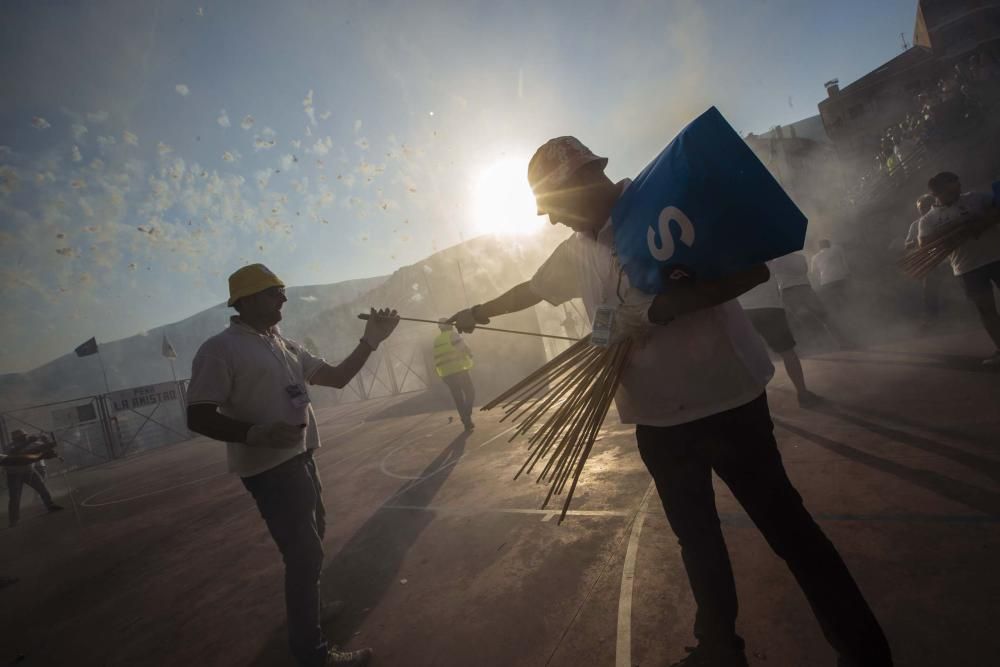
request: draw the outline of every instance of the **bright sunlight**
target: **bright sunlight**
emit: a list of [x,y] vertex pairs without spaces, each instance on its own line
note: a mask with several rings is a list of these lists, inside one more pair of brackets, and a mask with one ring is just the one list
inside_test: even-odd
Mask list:
[[506,159],[491,164],[482,169],[473,185],[472,196],[472,224],[478,234],[527,234],[536,232],[541,229],[548,219],[537,216],[533,194],[527,182],[526,173],[527,160]]

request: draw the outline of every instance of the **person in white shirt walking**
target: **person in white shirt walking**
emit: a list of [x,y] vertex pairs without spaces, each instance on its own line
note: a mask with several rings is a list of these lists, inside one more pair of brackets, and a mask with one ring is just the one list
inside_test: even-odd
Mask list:
[[786,372],[796,391],[799,405],[803,407],[812,407],[821,403],[822,399],[807,388],[800,360],[795,349],[796,342],[788,323],[775,273],[772,269],[770,279],[739,295],[738,301],[755,329],[770,349],[782,359]]
[[974,234],[948,256],[953,273],[961,282],[966,295],[976,308],[983,326],[993,343],[995,352],[982,363],[993,366],[1000,366],[1000,321],[993,291],[994,286],[1000,287],[1000,225],[1000,213],[991,194],[972,192],[963,193],[959,177],[952,172],[942,172],[929,179],[928,188],[935,197],[935,205],[918,221],[918,243],[922,245],[958,226],[965,226]]
[[812,258],[810,265],[810,272],[816,277],[819,287],[820,296],[826,300],[834,311],[843,312],[849,298],[850,276],[850,270],[842,250],[836,246],[832,246],[828,239],[822,239],[817,243],[820,249]]
[[227,329],[204,342],[194,357],[187,395],[188,429],[226,443],[228,470],[238,475],[251,494],[285,562],[285,595],[290,649],[300,667],[359,666],[367,664],[372,650],[344,651],[326,644],[320,623],[321,606],[319,586],[324,554],[325,509],[322,499],[322,486],[312,454],[321,444],[306,384],[343,388],[360,370],[371,353],[391,334],[399,320],[394,310],[372,310],[363,335],[353,352],[339,365],[330,365],[297,343],[282,336],[277,327],[286,298],[283,282],[261,263],[241,268],[229,277],[229,306],[238,310]]
[[677,666],[746,667],[744,643],[736,631],[737,601],[734,577],[715,505],[712,470],[727,484],[773,548],[794,573],[843,666],[885,667],[892,664],[889,647],[878,623],[832,543],[813,520],[785,472],[774,436],[764,388],[774,372],[766,352],[735,298],[769,278],[763,263],[717,281],[677,283],[666,294],[644,295],[632,288],[616,257],[610,212],[630,182],[613,183],[603,172],[608,160],[596,156],[575,137],[558,137],[539,147],[527,166],[539,213],[577,232],[561,244],[529,280],[488,302],[458,312],[450,319],[461,332],[470,332],[493,317],[529,308],[544,300],[556,306],[579,296],[592,318],[601,305],[617,308],[617,317],[634,333],[632,350],[615,399],[621,422],[635,424],[639,453],[653,478],[668,519],[681,544],[681,553],[697,605],[694,633],[699,643]]
[[820,325],[840,348],[854,347],[854,342],[843,330],[834,317],[830,315],[813,289],[809,277],[809,263],[801,251],[797,251],[770,261],[768,265],[777,282],[780,291],[782,303],[786,311],[794,320],[803,321],[809,317]]

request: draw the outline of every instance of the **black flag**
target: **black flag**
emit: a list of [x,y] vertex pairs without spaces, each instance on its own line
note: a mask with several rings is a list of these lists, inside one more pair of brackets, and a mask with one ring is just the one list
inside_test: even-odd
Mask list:
[[93,337],[82,344],[75,348],[75,352],[78,357],[84,357],[98,353],[98,345],[95,338]]

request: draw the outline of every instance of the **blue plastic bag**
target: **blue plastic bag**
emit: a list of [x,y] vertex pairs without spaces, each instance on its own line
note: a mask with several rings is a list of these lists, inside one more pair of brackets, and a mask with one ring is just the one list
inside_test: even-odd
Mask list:
[[672,281],[692,278],[714,280],[803,248],[807,219],[714,106],[686,126],[658,157],[635,178],[611,211],[618,257],[632,285],[648,294],[667,291]]

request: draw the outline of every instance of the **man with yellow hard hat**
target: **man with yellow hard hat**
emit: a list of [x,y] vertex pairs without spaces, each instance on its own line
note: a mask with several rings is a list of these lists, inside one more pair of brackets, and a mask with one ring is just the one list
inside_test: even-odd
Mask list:
[[190,430],[227,443],[228,470],[238,474],[255,501],[285,562],[285,592],[289,640],[292,654],[302,667],[367,665],[372,649],[344,651],[325,642],[320,624],[320,581],[325,523],[322,487],[312,453],[321,444],[306,384],[343,388],[358,373],[372,352],[392,333],[399,321],[395,309],[372,310],[361,339],[352,353],[338,365],[331,365],[280,334],[277,327],[286,298],[284,283],[263,264],[253,264],[239,269],[229,277],[229,306],[237,309],[228,328],[205,341],[195,355],[187,398],[187,417]]

